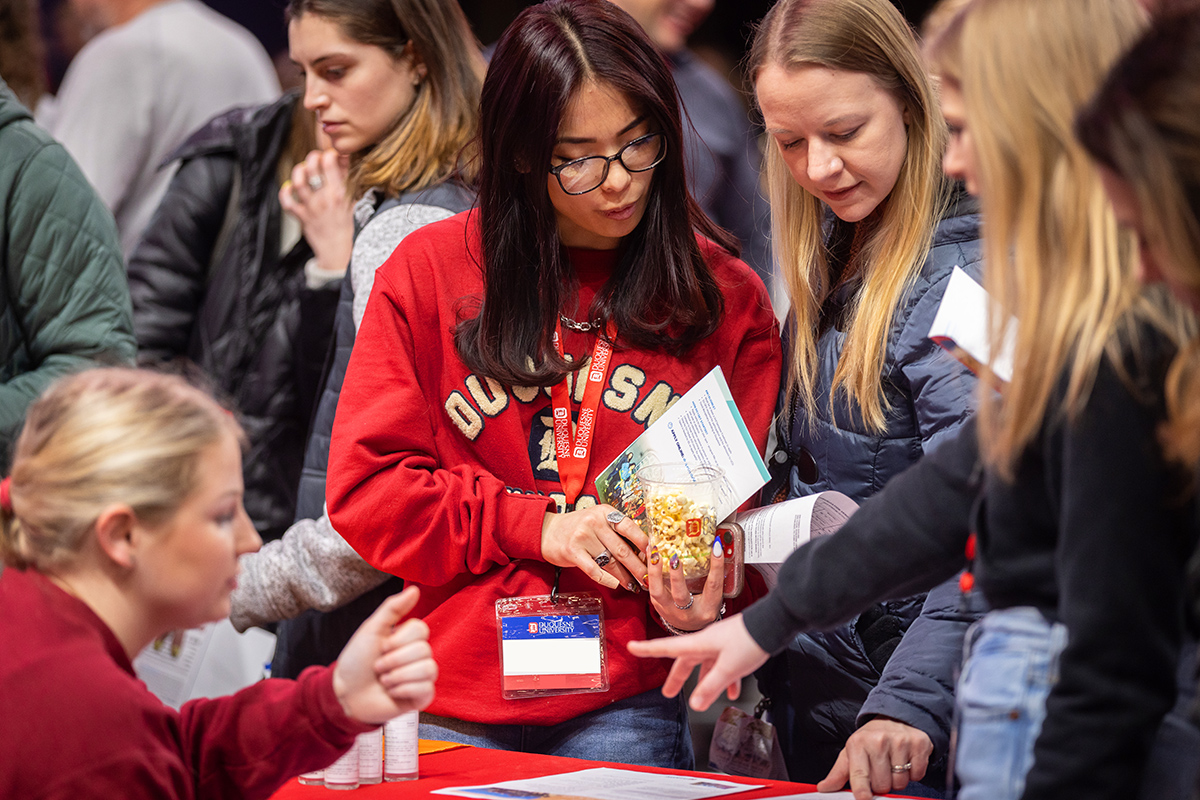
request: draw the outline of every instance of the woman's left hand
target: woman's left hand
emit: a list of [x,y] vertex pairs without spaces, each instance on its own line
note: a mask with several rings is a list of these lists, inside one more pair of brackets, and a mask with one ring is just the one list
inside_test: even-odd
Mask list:
[[716,620],[723,604],[724,552],[717,538],[712,549],[709,572],[701,592],[693,595],[687,588],[682,566],[678,561],[673,565],[669,562],[663,562],[662,558],[652,545],[647,552],[648,575],[647,584],[654,607],[666,622],[676,629],[691,632],[701,629]]
[[281,207],[300,221],[305,238],[312,249],[319,268],[324,272],[333,273],[345,270],[352,254],[354,233],[353,200],[345,193],[349,164],[347,158],[330,149],[323,151],[311,151],[305,160],[295,165],[290,178],[280,190],[279,197]]
[[335,694],[347,716],[359,722],[380,725],[402,713],[426,708],[434,699],[434,685],[438,672],[428,640],[429,628],[422,619],[400,620],[415,607],[419,594],[417,587],[409,585],[402,592],[389,598],[358,629],[344,648],[334,669],[333,684]]

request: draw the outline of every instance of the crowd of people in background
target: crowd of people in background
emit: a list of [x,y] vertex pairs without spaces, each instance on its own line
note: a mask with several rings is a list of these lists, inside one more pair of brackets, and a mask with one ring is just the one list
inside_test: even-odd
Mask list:
[[[689,717],[756,677],[790,778],[829,791],[962,798],[1190,798],[1200,789],[1196,635],[1200,621],[1200,125],[1200,3],[1187,0],[941,0],[917,33],[891,0],[776,0],[748,38],[744,88],[688,49],[713,0],[550,0],[530,5],[485,49],[457,0],[289,0],[281,21],[300,86],[287,90],[256,37],[198,0],[69,0],[82,44],[51,95],[36,0],[0,1],[0,475],[0,796],[266,796],[293,775],[330,764],[362,732],[417,709],[424,739],[682,770],[696,767]],[[772,476],[750,508],[836,490],[860,505],[840,530],[797,548],[769,585],[749,566],[740,596],[723,596],[729,552],[716,542],[707,579],[696,585],[595,489],[601,470],[716,366]],[[276,633],[272,677],[233,695],[167,708],[138,681],[132,659],[159,635],[224,618]],[[553,615],[598,608],[604,686],[511,690],[496,616],[513,604]],[[961,360],[929,335],[953,279],[975,281],[991,305],[975,324],[985,355]]]

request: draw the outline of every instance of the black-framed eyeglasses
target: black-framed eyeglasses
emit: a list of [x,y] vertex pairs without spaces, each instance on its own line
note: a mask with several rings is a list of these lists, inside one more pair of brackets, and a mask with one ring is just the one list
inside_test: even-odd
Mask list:
[[629,142],[612,156],[591,156],[578,159],[550,168],[549,172],[554,175],[563,191],[571,195],[580,195],[598,188],[606,179],[612,161],[620,161],[625,170],[631,173],[645,172],[655,167],[663,160],[666,150],[665,134],[659,132],[645,135]]

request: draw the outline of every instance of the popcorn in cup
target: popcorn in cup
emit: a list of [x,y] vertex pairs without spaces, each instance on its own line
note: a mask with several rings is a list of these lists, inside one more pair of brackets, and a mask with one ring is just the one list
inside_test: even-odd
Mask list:
[[664,463],[644,466],[637,473],[644,497],[651,547],[657,549],[665,573],[675,564],[682,569],[692,591],[697,591],[708,574],[717,521],[716,510],[723,474],[719,468],[679,463]]

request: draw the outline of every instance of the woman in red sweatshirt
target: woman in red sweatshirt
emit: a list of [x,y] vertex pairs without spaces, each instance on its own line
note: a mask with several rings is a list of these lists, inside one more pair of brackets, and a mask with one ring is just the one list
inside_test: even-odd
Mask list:
[[230,697],[190,701],[177,711],[162,704],[133,673],[132,659],[160,636],[226,617],[241,555],[262,544],[242,504],[241,428],[227,411],[179,378],[123,368],[87,371],[58,381],[32,406],[16,446],[12,476],[0,482],[0,609],[0,798],[266,798],[291,776],[330,765],[361,734],[402,713],[428,705],[436,676],[425,623],[415,619],[393,628],[417,601],[415,587],[388,600],[358,631],[333,667],[313,667],[296,681],[267,679]]
[[[663,570],[636,524],[596,500],[595,477],[678,398],[719,364],[756,446],[763,449],[776,397],[781,363],[777,325],[763,284],[686,193],[678,98],[667,65],[631,17],[607,2],[551,1],[523,11],[499,42],[482,90],[479,207],[411,234],[379,271],[348,368],[334,428],[327,496],[333,526],[372,564],[423,588],[419,610],[433,629],[431,643],[442,666],[438,698],[422,720],[422,736],[592,759],[680,767],[693,764],[685,706],[658,693],[667,673],[659,664],[638,663],[624,648],[629,639],[702,628],[722,613],[721,556],[703,591],[691,596],[678,569]],[[579,687],[560,675],[551,689],[520,690],[512,661],[518,651],[552,659],[555,671],[576,676],[605,665],[608,680]],[[542,603],[550,630],[573,630],[584,642],[518,642],[497,615],[501,609]],[[576,595],[602,613],[574,614],[549,596]]]

